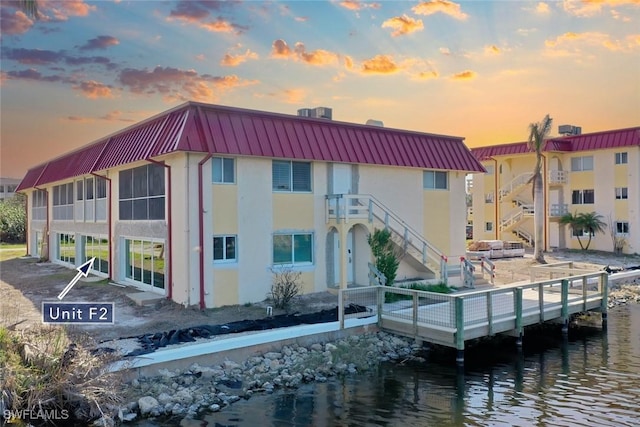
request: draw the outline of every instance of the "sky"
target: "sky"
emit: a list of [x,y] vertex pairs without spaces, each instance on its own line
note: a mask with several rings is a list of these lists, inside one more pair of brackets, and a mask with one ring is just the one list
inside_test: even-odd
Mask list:
[[0,176],[20,178],[34,166],[190,100],[294,115],[299,108],[332,107],[334,120],[364,124],[369,119],[381,120],[388,127],[464,137],[468,147],[525,141],[530,123],[540,121],[547,113],[554,119],[553,136],[561,124],[581,125],[583,133],[640,126],[640,0],[492,1],[366,1],[348,0],[318,1],[213,1],[39,0],[38,20],[26,15],[15,2],[1,0],[0,7]]

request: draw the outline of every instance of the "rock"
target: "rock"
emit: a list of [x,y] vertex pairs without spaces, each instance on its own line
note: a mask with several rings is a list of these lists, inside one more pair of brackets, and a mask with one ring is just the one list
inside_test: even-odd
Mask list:
[[138,406],[142,415],[145,415],[151,413],[154,408],[158,407],[159,403],[154,397],[150,396],[145,396],[138,399]]
[[209,406],[208,409],[213,412],[217,412],[220,411],[221,407],[221,406],[217,404],[213,404]]
[[280,359],[282,358],[282,354],[277,352],[268,352],[264,354],[264,358],[266,359],[273,360]]
[[224,364],[225,369],[230,370],[237,369],[241,367],[238,363],[232,361],[226,360],[225,359]]
[[162,394],[158,395],[157,400],[159,403],[160,404],[164,406],[165,405],[168,403],[171,403],[173,399],[169,394],[165,393],[160,393]]
[[186,411],[186,410],[183,406],[178,403],[175,403],[171,409],[171,414],[176,415],[184,414]]
[[185,406],[191,404],[193,399],[192,398],[191,393],[187,390],[184,389],[179,391],[174,395],[173,399],[175,402]]
[[339,348],[335,345],[330,343],[327,343],[325,346],[325,351],[327,351],[332,352],[337,350]]
[[102,417],[92,422],[91,426],[100,427],[111,427],[115,426],[115,423],[113,419],[109,417]]
[[158,372],[159,376],[166,378],[172,378],[176,376],[176,373],[168,370],[169,369],[159,369]]
[[313,351],[320,352],[324,349],[322,349],[322,345],[318,343],[313,343],[310,348]]

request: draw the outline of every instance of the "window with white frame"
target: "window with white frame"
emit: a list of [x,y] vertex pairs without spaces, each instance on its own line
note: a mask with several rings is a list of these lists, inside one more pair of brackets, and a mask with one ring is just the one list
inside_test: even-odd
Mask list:
[[32,194],[32,220],[46,220],[47,200],[47,194],[46,190],[35,190]]
[[618,152],[616,153],[615,154],[615,164],[627,164],[628,162],[628,153],[626,152]]
[[53,220],[74,220],[74,183],[68,183],[53,187]]
[[101,177],[92,177],[94,176],[77,180],[76,183],[75,220],[89,222],[102,221],[106,220],[107,203],[106,200],[106,179]]
[[231,184],[235,183],[235,159],[232,158],[214,157],[212,159],[212,179],[213,183],[222,184]]
[[284,161],[272,160],[272,190],[282,192],[311,192],[311,162],[306,162]]
[[615,190],[615,198],[618,200],[623,200],[628,199],[628,188],[626,187],[616,187]]
[[313,263],[313,233],[292,233],[290,234],[273,234],[273,265],[304,265]]
[[572,228],[572,237],[576,238],[581,237],[588,237],[590,236],[590,232],[588,230],[580,228]]
[[571,171],[588,171],[593,170],[593,156],[583,156],[579,157],[571,157]]
[[159,289],[165,289],[165,246],[163,242],[152,241],[139,239],[124,239],[125,271],[125,276],[128,280]]
[[139,167],[122,171],[119,172],[119,216],[120,220],[161,220],[165,219],[165,173],[163,165],[150,164]]
[[615,234],[618,235],[625,235],[625,236],[629,234],[629,222],[625,221],[616,221],[615,224]]
[[237,235],[220,235],[213,237],[213,258],[215,263],[222,262],[235,262],[237,259],[237,248],[236,244],[237,240]]
[[494,192],[490,192],[485,194],[485,203],[494,203]]
[[595,202],[594,189],[587,189],[583,190],[572,190],[572,204],[594,204]]
[[493,222],[485,222],[485,232],[489,232],[493,231]]
[[75,247],[75,234],[59,233],[55,233],[57,234],[55,255],[57,260],[74,265],[75,265],[76,248]]
[[448,189],[448,172],[444,171],[423,171],[423,189],[441,189],[445,190]]

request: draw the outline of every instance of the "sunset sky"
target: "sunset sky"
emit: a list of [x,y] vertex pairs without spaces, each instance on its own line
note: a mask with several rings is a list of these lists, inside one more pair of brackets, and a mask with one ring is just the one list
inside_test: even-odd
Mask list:
[[0,12],[1,50],[0,100],[1,149],[0,176],[20,178],[31,167],[189,100],[292,114],[302,107],[331,106],[334,120],[361,123],[373,118],[384,122],[384,126],[465,137],[468,147],[526,140],[528,124],[542,119],[547,112],[554,120],[554,135],[561,124],[581,125],[583,133],[640,125],[640,0],[538,1],[341,1],[143,1],[107,0],[96,2],[79,0],[39,1],[39,20],[32,20],[12,3],[2,0]]

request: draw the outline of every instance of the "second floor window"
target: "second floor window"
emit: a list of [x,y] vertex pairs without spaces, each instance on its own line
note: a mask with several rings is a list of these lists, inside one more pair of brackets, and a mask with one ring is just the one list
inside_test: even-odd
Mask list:
[[627,152],[617,152],[619,153],[615,153],[615,164],[627,164],[628,162],[628,156]]
[[165,218],[165,173],[163,165],[150,164],[139,167],[122,171],[119,172],[119,216],[120,220],[161,220]]
[[581,157],[575,157],[571,158],[571,171],[588,171],[593,170],[593,156],[583,156]]
[[585,190],[572,190],[572,204],[594,204],[595,197],[594,196],[594,190],[590,189]]
[[231,184],[235,183],[235,162],[233,158],[212,157],[212,163],[213,183],[218,183]]
[[618,200],[623,200],[628,199],[628,188],[626,187],[619,187],[615,188],[615,198]]
[[74,183],[69,183],[56,186],[53,187],[53,220],[73,220],[74,190]]
[[284,161],[273,160],[272,165],[272,190],[280,192],[311,192],[311,162],[306,162]]
[[35,190],[32,194],[32,220],[46,220],[47,198],[47,192],[44,190]]
[[424,189],[448,189],[448,172],[444,171],[424,171],[423,176],[423,185]]

